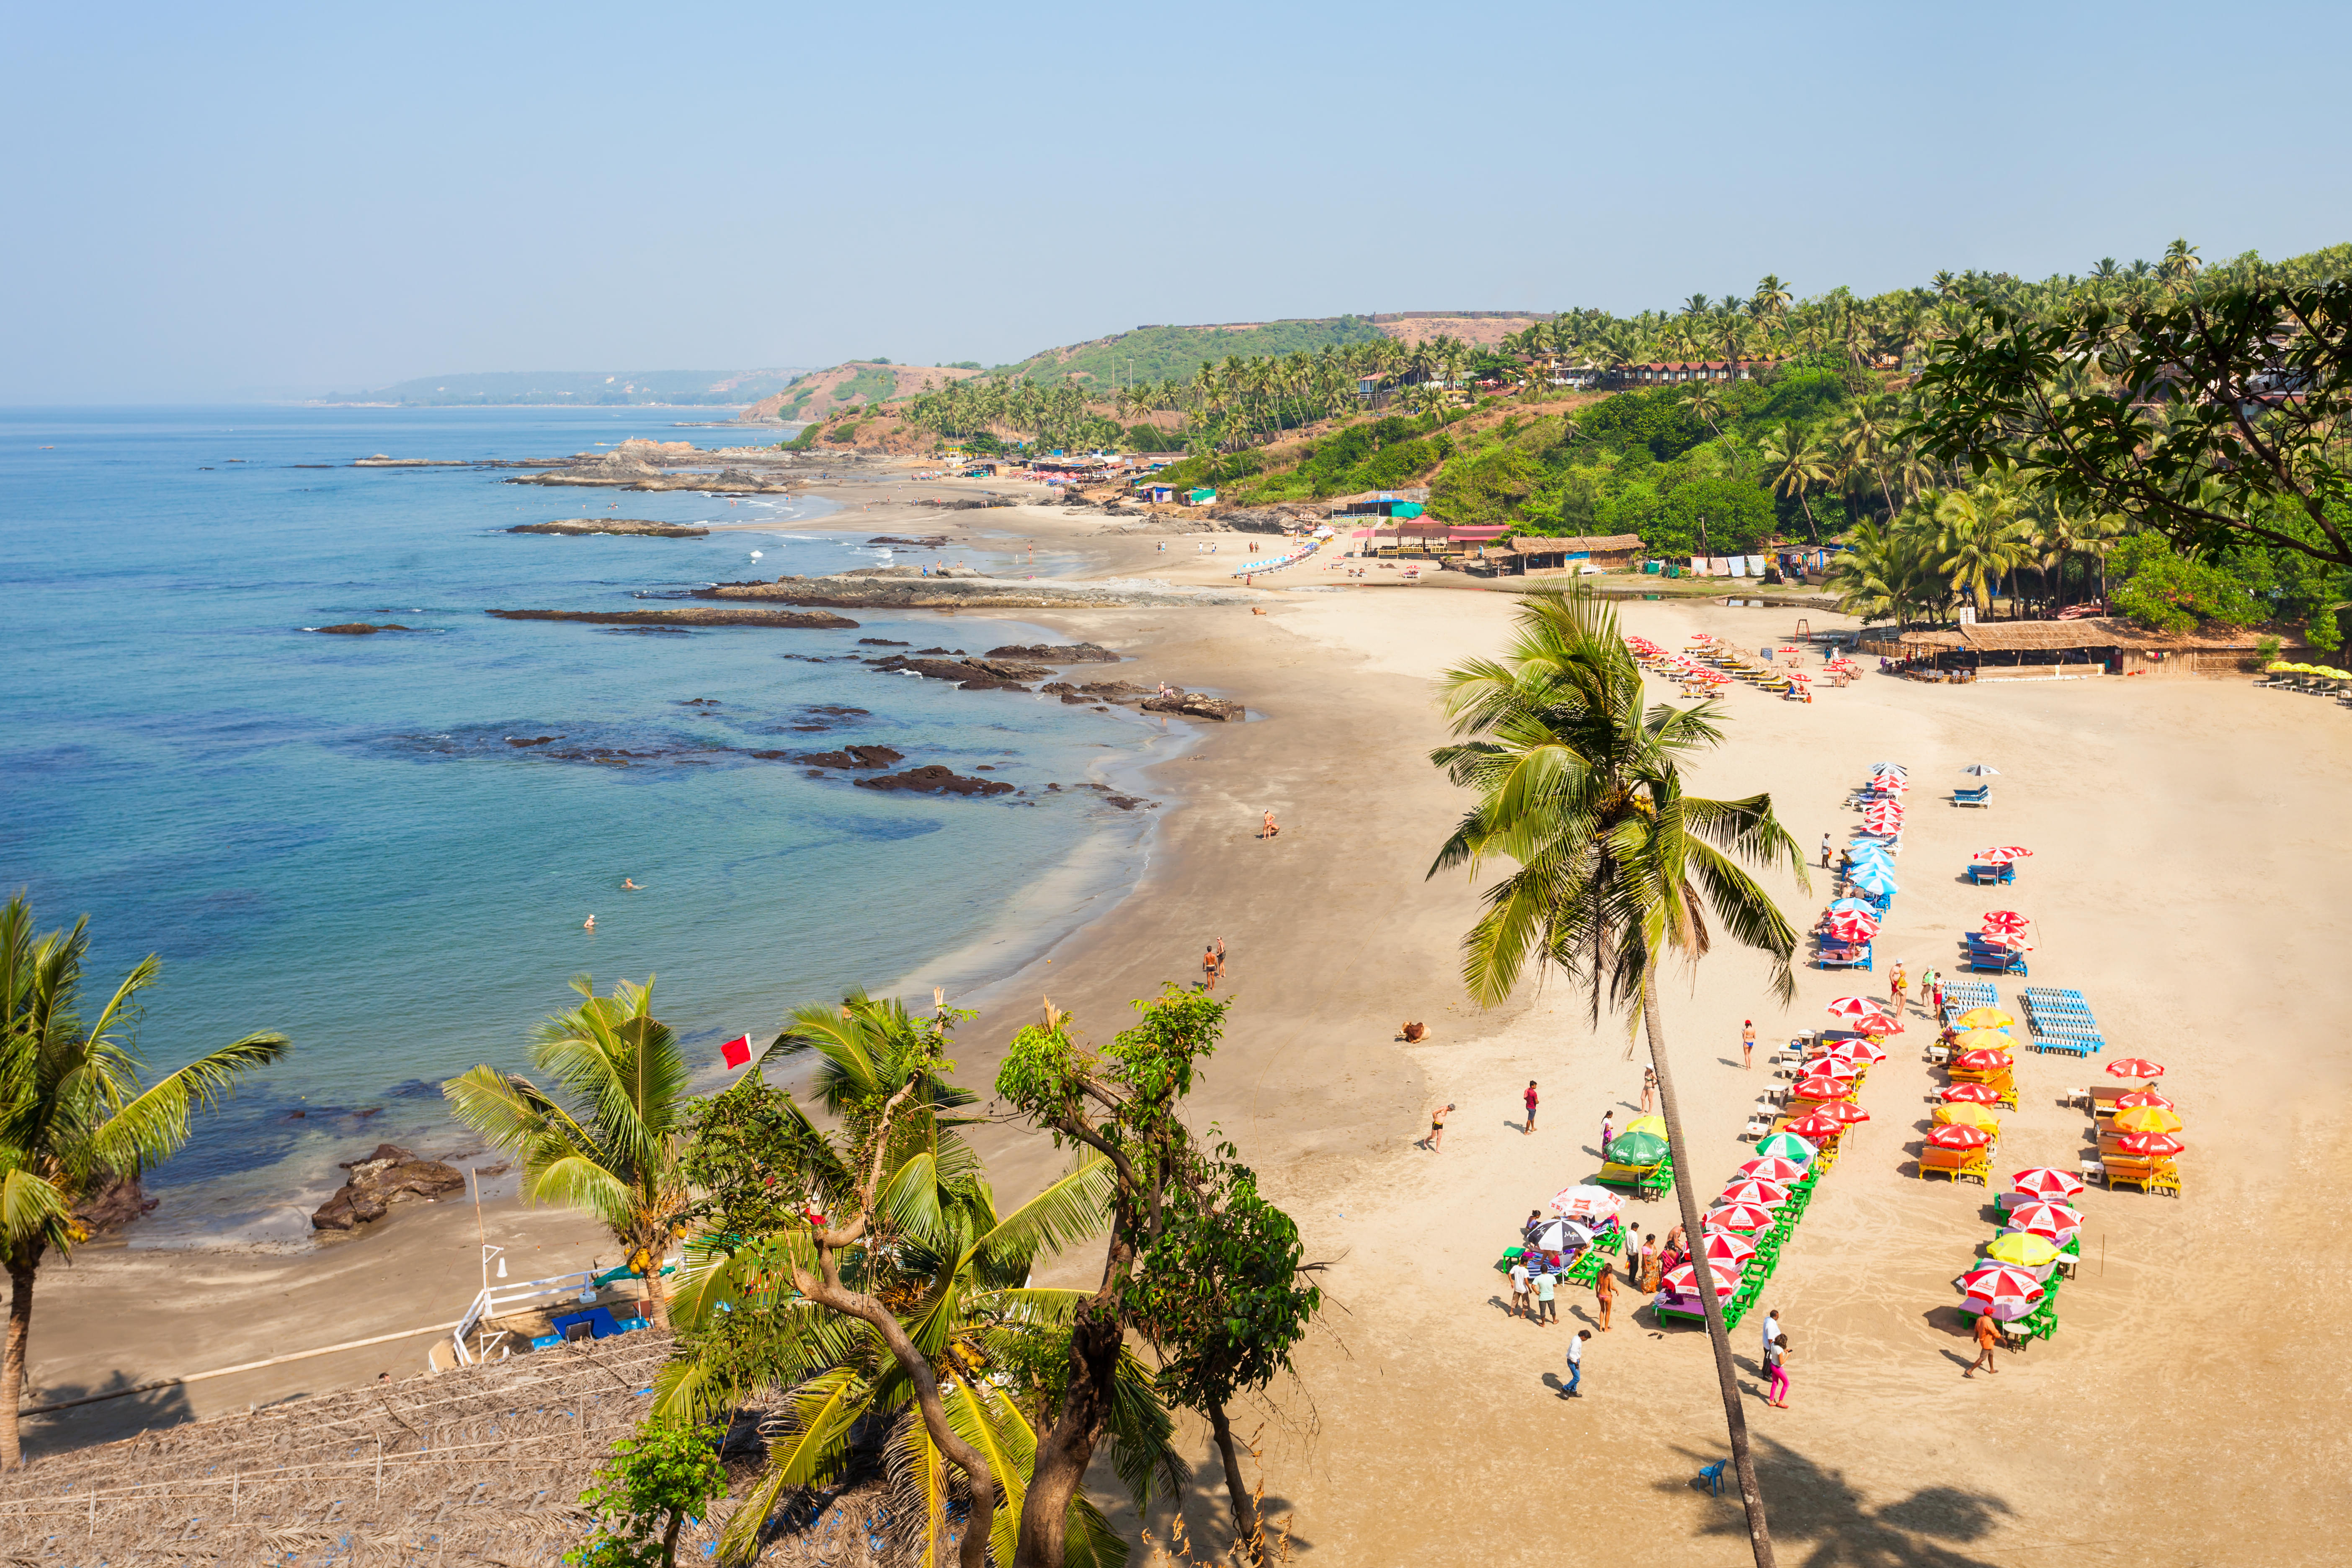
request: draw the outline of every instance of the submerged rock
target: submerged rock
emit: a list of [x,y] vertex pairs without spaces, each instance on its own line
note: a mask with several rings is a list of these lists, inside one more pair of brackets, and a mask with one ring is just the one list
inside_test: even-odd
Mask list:
[[446,1163],[420,1158],[405,1149],[388,1143],[380,1143],[373,1153],[362,1160],[341,1163],[351,1174],[348,1183],[311,1215],[314,1230],[348,1231],[383,1216],[394,1204],[413,1201],[430,1201],[463,1191],[464,1174]]

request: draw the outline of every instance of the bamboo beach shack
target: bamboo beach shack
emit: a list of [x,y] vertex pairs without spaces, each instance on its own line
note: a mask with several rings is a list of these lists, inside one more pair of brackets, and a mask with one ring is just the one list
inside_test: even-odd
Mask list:
[[2299,637],[2217,626],[2185,634],[2153,632],[2120,617],[2084,617],[2072,620],[1983,622],[1935,631],[1864,634],[1860,649],[1905,661],[1905,673],[1920,679],[1961,681],[2084,679],[2105,676],[2221,674],[2244,672],[2257,667],[2264,637],[2275,637],[2282,651],[2305,646]]

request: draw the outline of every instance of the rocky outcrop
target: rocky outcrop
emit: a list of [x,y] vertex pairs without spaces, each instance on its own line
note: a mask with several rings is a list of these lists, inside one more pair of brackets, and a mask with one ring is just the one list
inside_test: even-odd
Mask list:
[[1241,703],[1203,694],[1176,690],[1164,695],[1147,698],[1139,704],[1141,710],[1171,714],[1204,721],[1236,721],[1245,718],[1245,709]]
[[860,622],[823,612],[810,614],[773,611],[734,611],[702,608],[614,612],[490,609],[486,614],[506,620],[562,621],[610,626],[741,626],[798,629],[856,629]]
[[986,658],[1000,659],[1020,659],[1050,665],[1063,665],[1088,662],[1119,662],[1123,657],[1099,645],[1086,643],[1074,645],[1011,645],[988,650]]
[[594,535],[616,535],[668,538],[705,537],[709,531],[709,528],[668,523],[649,520],[609,518],[605,519],[572,519],[513,526],[503,531],[518,534],[540,534],[573,536]]
[[396,624],[375,624],[354,622],[311,628],[314,632],[329,635],[370,635],[381,632],[404,632],[415,629]]
[[463,1174],[446,1163],[421,1158],[396,1145],[383,1142],[365,1159],[341,1163],[351,1174],[345,1185],[311,1215],[314,1230],[348,1231],[383,1216],[395,1203],[430,1201],[459,1193],[466,1187]]
[[984,796],[1013,793],[1015,785],[1000,781],[959,775],[942,765],[929,764],[894,773],[853,780],[856,786],[877,790],[895,790]]
[[1180,587],[1155,582],[1072,583],[981,577],[967,568],[951,568],[926,578],[912,568],[896,567],[821,577],[782,576],[772,582],[728,582],[696,591],[695,597],[725,600],[769,600],[798,605],[883,609],[953,609],[974,608],[1052,609],[1250,604],[1263,601],[1263,595],[1238,588]]
[[119,1229],[157,1207],[159,1200],[145,1198],[140,1179],[136,1175],[118,1178],[96,1185],[74,1206],[71,1217],[84,1227],[89,1237],[96,1237]]

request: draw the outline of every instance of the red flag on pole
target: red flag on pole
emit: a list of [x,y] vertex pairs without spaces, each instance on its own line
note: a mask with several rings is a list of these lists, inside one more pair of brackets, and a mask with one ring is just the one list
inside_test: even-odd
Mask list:
[[746,1034],[725,1043],[722,1047],[722,1054],[725,1064],[730,1069],[740,1068],[748,1064],[751,1057],[751,1047],[750,1036]]

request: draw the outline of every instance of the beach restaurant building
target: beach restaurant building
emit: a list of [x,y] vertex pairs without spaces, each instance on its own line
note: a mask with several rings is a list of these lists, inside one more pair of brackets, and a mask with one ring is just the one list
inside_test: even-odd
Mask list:
[[[2216,626],[2188,634],[2154,633],[2124,618],[2094,616],[2071,620],[1982,622],[1938,631],[1864,633],[1860,649],[1906,661],[1907,674],[1936,680],[1993,680],[2080,678],[2105,675],[2179,675],[2240,673],[2258,667],[2262,631]],[[2303,647],[2301,638],[2286,635],[2278,638],[2283,650]]]

